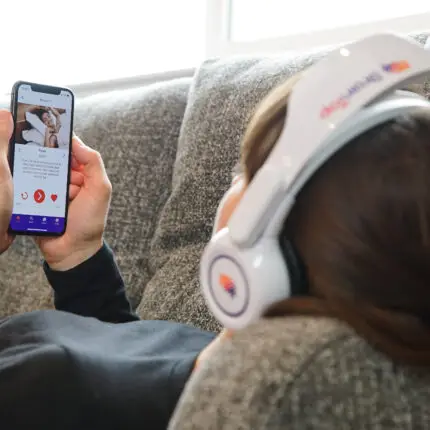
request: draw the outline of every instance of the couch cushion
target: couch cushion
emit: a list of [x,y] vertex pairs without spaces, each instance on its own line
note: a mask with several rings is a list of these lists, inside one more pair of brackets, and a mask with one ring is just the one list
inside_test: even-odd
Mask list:
[[[219,325],[209,314],[200,291],[198,273],[199,259],[205,244],[209,240],[217,204],[231,182],[231,170],[239,156],[239,144],[245,128],[256,105],[273,88],[288,77],[303,69],[325,55],[327,51],[318,51],[313,54],[291,58],[284,56],[237,58],[206,61],[197,72],[190,94],[179,141],[172,185],[172,192],[162,212],[151,249],[150,264],[155,272],[145,291],[144,298],[138,309],[141,316],[151,319],[170,319],[193,324],[206,329],[219,330]],[[416,39],[424,43],[427,37],[423,35],[415,35]]]
[[[106,167],[113,186],[113,195],[106,236],[118,259],[133,304],[138,305],[144,287],[149,278],[148,259],[149,245],[154,232],[157,217],[170,192],[171,176],[176,153],[179,132],[187,101],[190,79],[183,79],[126,91],[114,92],[85,98],[77,102],[75,121],[75,131],[89,145],[100,151],[105,161]],[[40,256],[31,239],[22,237],[17,239],[11,250],[0,257],[0,315],[4,315],[51,306],[51,291],[44,278],[40,264]]]

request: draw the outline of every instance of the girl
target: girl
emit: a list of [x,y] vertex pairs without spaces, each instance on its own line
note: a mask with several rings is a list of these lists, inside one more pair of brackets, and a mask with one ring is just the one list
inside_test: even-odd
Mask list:
[[[268,310],[263,320],[223,340],[207,354],[188,384],[171,425],[172,429],[387,429],[430,429],[430,285],[430,108],[393,119],[371,129],[344,146],[315,173],[300,192],[292,210],[284,224],[279,240],[284,252],[288,252],[286,244],[291,243],[298,257],[297,265],[305,281],[304,292],[277,303]],[[302,76],[297,75],[277,88],[261,103],[249,125],[242,143],[241,154],[242,178],[227,194],[218,216],[219,228],[223,228],[280,137],[287,115],[290,94]]]

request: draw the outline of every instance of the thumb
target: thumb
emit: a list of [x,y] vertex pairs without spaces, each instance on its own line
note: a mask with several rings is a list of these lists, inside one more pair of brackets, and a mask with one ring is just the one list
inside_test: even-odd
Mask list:
[[94,177],[96,179],[102,179],[107,176],[105,170],[103,161],[99,153],[87,146],[76,136],[74,136],[72,142],[72,153],[77,163],[82,166],[83,169],[86,176],[90,178]]
[[8,153],[9,142],[13,131],[13,121],[12,116],[9,111],[0,108],[0,152],[4,153]]

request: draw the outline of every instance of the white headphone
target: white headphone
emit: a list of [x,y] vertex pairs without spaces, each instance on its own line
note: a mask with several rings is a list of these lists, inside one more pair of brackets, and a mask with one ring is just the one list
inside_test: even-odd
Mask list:
[[271,153],[248,187],[225,228],[212,237],[201,258],[200,275],[202,290],[211,311],[223,326],[233,329],[240,329],[259,319],[271,304],[289,297],[294,289],[291,283],[292,262],[283,255],[279,241],[280,232],[291,210],[297,195],[313,174],[333,155],[349,142],[371,128],[417,109],[430,107],[430,102],[419,96],[399,89],[430,72],[430,53],[424,50],[421,45],[408,39],[390,34],[382,34],[363,39],[332,52],[315,65],[309,68],[294,88],[290,96],[285,126]]

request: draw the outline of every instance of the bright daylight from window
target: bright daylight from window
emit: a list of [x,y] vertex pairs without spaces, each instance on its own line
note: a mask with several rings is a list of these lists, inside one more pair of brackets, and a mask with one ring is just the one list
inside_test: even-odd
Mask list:
[[284,0],[231,0],[231,8],[232,18],[230,23],[231,37],[232,41],[251,41],[264,38],[273,38],[355,25],[374,22],[423,13],[430,11],[430,5],[428,0],[413,0],[394,2],[384,2],[380,0],[364,0],[354,3],[343,0],[327,0],[323,1],[315,0],[292,2]]
[[[313,0],[294,2],[282,0],[122,0],[115,2],[96,0],[59,0],[49,3],[26,0],[15,2],[5,0],[1,6],[3,34],[7,35],[9,42],[2,45],[4,59],[0,76],[0,95],[8,93],[16,79],[56,85],[74,85],[141,76],[192,68],[199,65],[207,56],[212,57],[260,52],[313,49],[323,45],[342,43],[375,31],[391,29],[390,20],[404,20],[394,31],[408,32],[423,29],[416,27],[427,23],[430,7],[427,0],[412,0],[386,3],[376,0],[361,0],[354,5],[344,0]],[[367,28],[357,30],[361,25]]]
[[206,0],[122,0],[115,2],[96,0],[58,0],[48,3],[31,0],[10,1],[6,0],[1,4],[2,32],[8,43],[2,42],[3,58],[0,76],[0,94],[8,93],[16,80],[25,80],[56,85],[69,85],[148,74],[193,67],[203,60],[205,43]]

